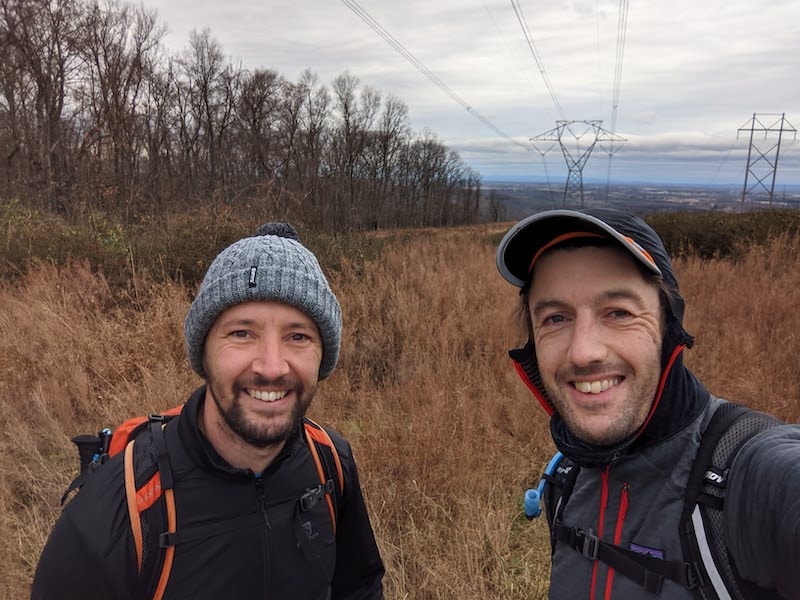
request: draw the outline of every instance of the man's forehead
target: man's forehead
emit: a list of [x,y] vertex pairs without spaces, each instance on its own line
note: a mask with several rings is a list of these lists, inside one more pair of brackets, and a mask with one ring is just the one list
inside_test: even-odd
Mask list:
[[[616,277],[620,275],[635,276],[635,280],[651,286],[657,287],[650,277],[646,276],[641,266],[628,252],[609,240],[605,243],[598,239],[597,243],[569,244],[556,246],[547,250],[537,261],[531,273],[530,287],[541,289],[544,284],[557,282],[561,285],[579,288],[586,284],[586,277]],[[576,279],[576,273],[580,273],[581,277]]]

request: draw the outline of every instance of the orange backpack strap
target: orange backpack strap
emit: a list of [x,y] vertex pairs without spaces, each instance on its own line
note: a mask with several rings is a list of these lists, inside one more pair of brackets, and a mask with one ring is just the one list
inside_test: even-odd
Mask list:
[[[167,419],[160,415],[152,415],[146,419],[150,430],[130,440],[125,449],[124,468],[126,499],[137,558],[141,595],[159,600],[163,597],[171,570],[174,557],[174,545],[161,543],[165,539],[175,535],[177,523],[172,472],[166,445],[163,428]],[[151,591],[155,572],[159,573],[155,589]],[[166,532],[160,532],[166,525]]]
[[[334,533],[336,532],[338,500],[344,492],[344,477],[340,458],[333,442],[325,429],[308,418],[304,418],[303,422],[306,439],[315,464],[320,483],[325,493],[325,498],[332,521]],[[328,484],[330,480],[334,489],[330,489]],[[333,467],[329,464],[333,461]]]

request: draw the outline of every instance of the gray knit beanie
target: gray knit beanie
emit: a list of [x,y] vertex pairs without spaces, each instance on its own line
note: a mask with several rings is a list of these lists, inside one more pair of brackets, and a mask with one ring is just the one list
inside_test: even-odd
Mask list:
[[299,242],[296,230],[289,223],[268,223],[259,227],[254,236],[237,241],[221,252],[210,266],[185,319],[184,328],[186,345],[191,366],[202,377],[206,378],[202,362],[204,345],[208,332],[219,315],[231,306],[251,301],[279,301],[298,309],[313,319],[319,329],[323,346],[323,354],[318,379],[323,380],[333,371],[338,359],[341,338],[342,322],[340,306],[327,281],[315,256]]

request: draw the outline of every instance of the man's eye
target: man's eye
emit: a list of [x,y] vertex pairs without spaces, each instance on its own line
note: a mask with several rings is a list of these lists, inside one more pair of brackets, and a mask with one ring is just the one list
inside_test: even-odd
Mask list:
[[623,309],[616,309],[609,311],[609,315],[614,318],[619,319],[626,318],[630,317],[632,313],[627,310]]
[[550,315],[545,317],[542,321],[542,325],[555,325],[563,323],[567,319],[565,319],[564,315],[558,314]]
[[299,341],[304,341],[310,339],[308,335],[307,334],[299,333],[293,333],[290,337],[292,341],[301,342]]
[[230,333],[231,338],[232,337],[239,338],[245,338],[248,336],[248,332],[245,330],[235,330]]

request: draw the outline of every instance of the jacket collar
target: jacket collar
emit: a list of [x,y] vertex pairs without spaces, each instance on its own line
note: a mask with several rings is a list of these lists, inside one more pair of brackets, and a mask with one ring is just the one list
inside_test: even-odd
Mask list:
[[701,383],[683,364],[681,355],[685,345],[676,346],[662,371],[657,391],[652,403],[649,415],[640,429],[614,446],[599,446],[587,443],[572,434],[560,414],[555,411],[542,385],[532,345],[529,341],[523,348],[512,350],[510,354],[518,374],[550,417],[550,431],[557,449],[571,460],[583,466],[602,466],[611,464],[626,455],[672,436],[695,419],[708,403],[710,395]]

